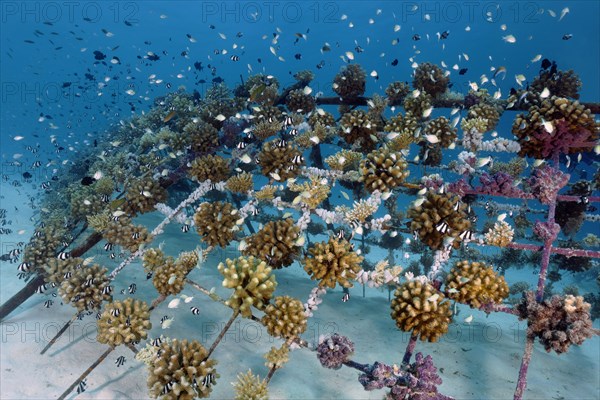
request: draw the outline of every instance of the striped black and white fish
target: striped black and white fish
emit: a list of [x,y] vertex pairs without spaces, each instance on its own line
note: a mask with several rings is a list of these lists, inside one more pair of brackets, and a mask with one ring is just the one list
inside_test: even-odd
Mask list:
[[64,279],[67,280],[65,279],[70,279],[72,275],[72,273],[73,272],[70,271],[66,272],[63,276]]
[[153,272],[148,272],[146,276],[147,281],[148,280],[152,278],[153,274]]
[[115,259],[116,257],[115,253],[111,253],[109,257],[111,258],[109,259]]
[[62,252],[62,251],[58,254],[57,258],[61,260],[65,260],[71,257],[69,252]]
[[109,242],[108,242],[103,246],[105,247],[103,247],[105,251],[112,251],[114,247],[114,244],[113,244]]
[[101,197],[101,201],[105,203],[107,203],[111,200],[110,199],[109,195],[105,194],[104,193]]
[[140,233],[138,232],[133,232],[131,236],[132,239],[135,240],[139,239],[140,235]]
[[286,128],[293,125],[293,122],[291,116],[286,116],[283,123],[284,128]]
[[119,367],[125,364],[126,360],[127,359],[123,356],[119,356],[116,361],[115,364]]
[[214,379],[214,375],[211,373],[210,373],[204,377],[202,381],[202,385],[205,387],[209,386],[213,383]]
[[171,392],[172,388],[174,383],[172,382],[173,381],[169,382],[163,387],[162,394],[165,395]]
[[447,233],[449,229],[449,225],[445,222],[443,221],[436,225],[436,230],[442,234],[443,234]]
[[137,285],[134,283],[133,283],[129,285],[128,289],[128,293],[131,294],[135,294],[135,293],[137,289]]
[[304,157],[301,155],[297,155],[293,157],[291,161],[292,161],[293,164],[302,164],[304,161]]
[[337,238],[341,240],[342,239],[344,239],[345,235],[345,231],[342,229],[340,229],[337,233]]
[[87,384],[86,381],[86,379],[84,379],[78,384],[77,389],[77,393],[80,394],[84,392],[85,392]]
[[280,140],[276,142],[276,147],[283,148],[287,146],[287,142],[283,139],[280,139]]
[[160,346],[162,343],[162,341],[160,337],[158,338],[156,338],[151,341],[151,345],[155,347],[160,347]]
[[17,248],[15,248],[8,253],[10,258],[12,259],[16,258],[21,254],[21,250]]
[[169,319],[170,318],[166,315],[164,316],[160,319],[160,322],[161,324],[165,321]]
[[27,262],[21,262],[18,267],[18,271],[21,272],[25,273],[30,271],[31,267],[31,264]]
[[239,56],[235,55],[232,55],[230,58],[230,60],[235,62],[239,61]]
[[461,232],[459,236],[463,241],[469,241],[473,240],[473,232],[469,230],[468,230]]
[[191,313],[194,315],[199,315],[200,313],[200,312],[199,308],[192,306],[191,308],[190,306]]
[[53,305],[53,300],[46,300],[44,303],[44,307],[47,308],[51,308],[49,307]]
[[45,284],[43,284],[39,286],[38,287],[35,292],[35,293],[42,294],[47,290],[47,285]]
[[181,227],[181,231],[184,233],[185,233],[189,232],[190,228],[190,225],[189,224],[185,224]]
[[111,315],[116,318],[117,317],[120,315],[120,309],[116,308],[115,308],[110,311],[110,313]]
[[104,287],[102,291],[102,294],[107,295],[111,293],[113,289],[111,285],[108,285]]
[[342,296],[342,301],[345,302],[349,301],[350,295],[349,293],[344,293],[343,298]]
[[87,279],[84,284],[84,287],[89,287],[93,286],[94,282],[95,282],[94,278],[89,278],[91,279]]

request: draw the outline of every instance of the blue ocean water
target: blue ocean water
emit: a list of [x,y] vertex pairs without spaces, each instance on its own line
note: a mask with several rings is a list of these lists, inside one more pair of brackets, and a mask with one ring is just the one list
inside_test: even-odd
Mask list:
[[[390,82],[410,82],[416,65],[427,61],[450,72],[451,92],[464,95],[476,85],[506,100],[512,88],[521,89],[517,76],[524,75],[523,89],[536,78],[544,59],[555,62],[559,70],[574,70],[582,82],[579,101],[597,105],[600,100],[598,1],[469,2],[323,1],[292,2],[280,1],[161,1],[77,2],[3,1],[1,5],[1,88],[0,133],[2,160],[2,255],[0,299],[5,303],[27,283],[16,276],[22,259],[9,254],[27,244],[45,215],[43,199],[63,182],[78,182],[104,151],[137,152],[137,142],[115,137],[129,125],[131,118],[149,114],[158,99],[180,90],[203,97],[222,80],[231,90],[254,74],[273,75],[282,89],[295,84],[294,73],[310,69],[314,74],[311,96],[337,98],[331,83],[344,65],[360,64],[367,74],[365,96],[382,95]],[[450,332],[452,337],[439,345],[418,341],[416,351],[431,354],[444,382],[439,391],[455,398],[509,398],[514,394],[527,325],[512,315],[495,317],[461,304]],[[39,322],[63,324],[75,311],[52,295],[53,287],[45,295],[34,295],[1,321],[5,354],[30,350],[36,371],[49,367],[55,356],[68,363],[64,376],[47,377],[51,392],[41,385],[22,388],[27,380],[25,367],[3,356],[3,398],[55,398],[102,352],[103,346],[74,338],[58,344],[56,354],[36,356],[49,339],[14,341],[13,324]],[[320,335],[340,332],[355,341],[355,362],[400,364],[410,335],[397,329],[390,317],[389,289],[365,288],[355,282],[349,303],[340,301],[344,294],[339,285],[328,293],[304,336],[309,345],[318,343]],[[536,341],[526,398],[600,398],[599,340],[596,336],[565,355],[546,354]],[[384,390],[364,391],[353,369],[325,370],[310,350],[302,349],[291,352],[289,365],[277,371],[270,385],[272,398],[382,398]],[[192,304],[201,308],[200,320],[191,316],[186,303],[173,310],[163,302],[152,316],[152,336],[196,339],[208,348],[229,316],[228,308],[211,308],[208,298],[186,286],[185,295],[197,297]],[[214,387],[213,398],[232,398],[237,374],[250,368],[264,379],[268,372],[261,355],[282,341],[269,339],[255,341],[247,333],[258,326],[241,324],[247,335],[233,336],[216,351],[222,381]],[[106,360],[106,370],[88,376],[88,386],[82,398],[147,398],[145,366],[129,355],[125,369]],[[598,328],[598,259],[591,259],[584,272],[562,271],[552,292],[586,295],[593,301],[594,328]],[[291,267],[275,271],[279,285],[276,295],[290,295],[305,303],[314,285],[297,258]],[[231,291],[222,287],[216,264],[240,255],[238,240],[228,247],[214,251],[193,279],[227,299]],[[152,303],[157,294],[137,260],[115,280],[115,299],[128,298],[127,287],[135,281],[139,291],[130,295]],[[201,244],[194,227],[185,235],[177,222],[171,224],[147,246],[157,247],[162,241],[165,253],[174,257]],[[598,173],[598,155],[590,148],[577,163],[577,153],[561,159],[560,169],[571,174],[570,186],[580,180],[592,181]],[[411,261],[425,262],[407,243],[394,251],[368,244],[370,252],[364,256],[372,265],[388,257],[406,270]],[[580,229],[572,238],[576,246],[598,253],[598,243],[582,241],[588,234],[599,235],[597,204],[592,201]],[[522,265],[507,265],[499,270],[509,285],[523,281],[536,288],[539,268],[520,259]],[[513,227],[517,213],[508,208],[486,213],[486,197],[478,198],[476,233],[482,235],[486,221],[493,224],[504,211]],[[337,184],[330,193],[331,209],[369,197]],[[409,181],[418,184],[422,175],[440,173],[451,182],[460,176],[413,162]],[[85,254],[112,271],[124,258],[111,259],[102,249],[103,241]],[[515,139],[510,130],[517,112],[505,111],[495,129],[500,137]],[[532,222],[546,217],[544,206],[534,200],[521,210]],[[402,192],[395,205],[404,215],[418,196],[413,192]],[[134,220],[152,230],[165,216],[153,211]],[[182,200],[196,187],[189,183],[171,190],[170,197]],[[309,235],[305,248],[336,235],[337,231]],[[339,151],[341,145],[332,141],[320,145],[323,159]],[[265,205],[261,212],[276,221],[287,211]],[[472,327],[468,315],[475,316],[476,340],[456,333]],[[452,120],[451,108],[434,107],[430,119],[444,116]],[[463,149],[445,150],[442,166],[449,165]],[[490,259],[501,256],[500,249],[483,247],[479,254]],[[255,169],[254,189],[258,190],[270,180]],[[172,327],[164,330],[158,321],[163,314],[175,317]],[[73,236],[84,227],[84,221],[66,221]],[[496,341],[488,337],[490,326],[499,327],[504,336]],[[417,241],[406,228],[406,214],[399,234],[403,239]],[[447,271],[468,253],[464,249],[443,268]],[[400,107],[384,109],[383,116],[388,119],[404,110]],[[514,153],[493,154],[494,162],[509,161]],[[323,110],[342,117],[336,105],[321,105]],[[91,232],[85,231],[66,251],[76,248]],[[581,363],[585,380],[569,375]],[[137,382],[124,385],[122,375],[134,374]],[[372,217],[382,217],[390,211],[381,205]],[[413,161],[420,148],[413,144],[407,159]],[[360,235],[354,235],[353,245],[364,250]],[[231,159],[231,150],[220,146],[218,153]],[[506,200],[504,204],[523,207],[520,200]],[[530,235],[514,241],[535,244]],[[252,105],[244,106],[241,114],[252,114]],[[313,162],[307,149],[302,153],[308,164]],[[592,185],[590,197],[598,196],[598,187]],[[51,308],[42,307],[45,300],[54,300]],[[296,210],[290,214],[297,221],[302,214]],[[258,219],[252,223],[256,231],[262,228]],[[494,74],[503,66],[507,73]],[[7,368],[20,372],[11,376]],[[557,239],[569,239],[563,232]],[[93,324],[93,315],[84,320]]]

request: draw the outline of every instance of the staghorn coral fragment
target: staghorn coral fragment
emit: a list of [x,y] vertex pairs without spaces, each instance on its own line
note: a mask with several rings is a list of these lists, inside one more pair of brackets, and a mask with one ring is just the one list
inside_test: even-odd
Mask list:
[[413,280],[405,283],[396,290],[394,294],[394,298],[391,303],[391,316],[396,322],[397,327],[402,331],[409,332],[414,336],[423,341],[436,342],[448,331],[448,325],[451,320],[450,302],[446,301],[444,294],[440,292],[428,283],[423,283],[417,280]]
[[378,140],[377,136],[377,125],[364,110],[353,110],[343,115],[340,122],[340,134],[348,144],[351,144],[355,146],[360,146],[359,149],[363,151],[370,151],[374,149]]
[[265,314],[261,320],[270,335],[274,337],[286,339],[293,339],[305,331],[307,327],[306,317],[304,311],[304,306],[301,301],[288,296],[280,296],[274,298],[274,303],[269,304],[265,310]]
[[274,185],[265,185],[264,187],[255,193],[255,198],[259,201],[265,201],[270,202],[274,197],[278,189],[278,187]]
[[404,158],[400,152],[394,152],[385,146],[380,149],[374,151],[368,154],[366,158],[361,161],[360,166],[361,177],[359,181],[364,182],[366,190],[372,193],[377,190],[381,192],[388,192],[401,185],[409,175],[408,166]]
[[144,270],[147,272],[151,272],[163,265],[167,259],[165,255],[161,249],[157,248],[150,248],[145,251],[142,259],[143,263]]
[[328,157],[324,160],[327,165],[332,169],[343,171],[348,171],[348,170],[357,168],[359,164],[362,159],[362,153],[344,149]]
[[59,289],[59,293],[65,302],[73,305],[80,312],[100,309],[101,305],[103,301],[111,301],[112,297],[108,289],[110,281],[107,275],[107,269],[96,265],[86,267],[80,266],[70,271],[70,277],[63,280]]
[[205,398],[209,397],[216,380],[220,376],[215,370],[216,361],[212,359],[206,359],[209,353],[197,340],[192,341],[174,339],[170,342],[163,342],[160,347],[160,353],[149,367],[147,385],[151,398],[159,398],[167,400],[191,400],[197,398]]
[[242,316],[248,318],[252,316],[252,306],[259,310],[263,310],[271,298],[274,291],[277,285],[274,274],[272,276],[272,268],[268,266],[266,262],[260,260],[252,256],[248,257],[240,257],[236,259],[226,259],[225,263],[219,263],[218,268],[219,272],[224,276],[223,287],[234,289],[234,291],[228,300],[226,300],[226,304],[233,309],[240,312]]
[[75,269],[82,268],[83,262],[84,260],[78,257],[73,258],[68,258],[64,260],[57,258],[51,258],[47,260],[43,267],[46,277],[45,282],[50,282],[59,283],[66,279],[64,274],[72,273]]
[[318,123],[324,127],[333,126],[336,124],[336,120],[334,116],[330,113],[326,111],[320,112],[315,112],[311,114],[307,121],[310,126],[314,129]]
[[237,210],[230,203],[217,201],[212,203],[208,202],[202,203],[197,209],[194,218],[196,229],[204,242],[210,246],[217,247],[215,246],[225,247],[234,239],[235,227],[237,227],[236,221],[239,219]]
[[253,374],[251,369],[244,374],[240,373],[237,377],[237,382],[233,383],[232,384],[236,393],[234,400],[268,400],[268,383],[266,379],[262,379],[258,376]]
[[141,341],[147,337],[147,332],[151,327],[149,308],[145,302],[128,298],[122,301],[117,300],[110,303],[106,304],[105,308],[97,322],[98,331],[97,337],[98,342],[107,344],[113,347],[123,344],[128,344]]
[[153,284],[159,293],[163,296],[175,295],[180,293],[184,287],[187,274],[196,266],[199,258],[197,252],[183,252],[176,261],[170,256],[163,259],[163,263],[153,269]]
[[299,193],[293,201],[294,204],[299,203],[304,205],[310,209],[314,209],[322,202],[329,197],[331,187],[322,180],[311,177],[310,182],[304,182],[301,184],[293,183],[289,183],[288,186],[291,191]]
[[300,253],[300,247],[297,242],[300,236],[300,228],[296,226],[293,219],[289,218],[284,220],[270,221],[263,228],[253,235],[246,238],[242,254],[256,257],[266,262],[272,267],[277,269],[291,265],[294,260]]
[[347,240],[330,237],[328,242],[322,242],[313,244],[308,250],[308,254],[302,261],[306,272],[310,275],[312,280],[319,280],[319,287],[328,287],[334,289],[337,284],[345,288],[353,287],[351,280],[356,279],[358,273],[361,269],[361,264],[364,258],[353,251],[352,246]]
[[226,188],[233,193],[240,194],[244,194],[253,189],[253,183],[252,174],[245,172],[234,176],[233,176],[227,180],[226,184]]
[[493,268],[482,263],[476,262],[470,262],[465,260],[457,262],[446,277],[446,292],[449,298],[468,305],[472,308],[479,308],[490,303],[500,304],[509,294],[509,289],[503,276],[498,276]]

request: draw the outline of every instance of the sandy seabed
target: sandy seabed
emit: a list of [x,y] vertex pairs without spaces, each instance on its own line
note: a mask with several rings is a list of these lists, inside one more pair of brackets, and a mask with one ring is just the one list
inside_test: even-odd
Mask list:
[[[107,347],[95,341],[96,327],[94,315],[76,322],[44,356],[38,354],[61,326],[73,316],[74,308],[61,304],[60,297],[51,297],[50,291],[43,295],[35,294],[0,323],[0,399],[56,399]],[[457,399],[512,399],[524,347],[525,323],[508,314],[496,313],[489,315],[462,306],[447,335],[435,344],[419,342],[415,350],[431,355],[443,381],[439,391]],[[360,363],[400,363],[409,337],[397,329],[391,317],[387,291],[367,288],[363,298],[361,286],[351,289],[351,300],[343,304],[341,289],[329,290],[302,337],[313,344],[323,334],[335,332],[348,336],[355,344],[354,360]],[[580,346],[573,346],[567,354],[546,353],[540,344],[536,342],[529,372],[525,399],[600,399],[600,337],[594,337]],[[289,363],[274,375],[269,387],[270,399],[382,399],[383,391],[365,392],[357,380],[358,371],[345,367],[333,371],[321,367],[314,352],[304,349],[291,351]],[[237,374],[250,369],[264,377],[268,372],[263,355],[273,346],[281,346],[282,340],[270,338],[262,326],[249,320],[238,318],[212,356],[218,361],[217,371],[220,375],[211,395],[212,399],[231,399],[234,395],[232,384]],[[150,338],[162,335],[173,338],[197,339],[208,348],[231,315],[230,309],[213,301],[187,285],[182,293],[195,298],[188,304],[181,303],[179,309],[168,309],[166,300],[152,313]],[[146,364],[136,361],[128,348],[121,346],[87,377],[87,391],[79,395],[74,391],[67,399],[148,399]],[[25,210],[25,190],[3,186],[1,208],[5,208],[13,222],[11,235],[3,235],[3,254],[8,246],[19,241],[26,242],[33,231],[32,210]],[[138,290],[134,297],[150,302],[158,296],[138,261],[125,268],[115,281],[114,299],[126,298],[119,292],[136,282]],[[287,294],[305,301],[314,284],[297,263],[276,273],[278,285],[275,295]],[[193,270],[189,277],[206,288],[215,287],[218,294],[227,298],[230,291],[221,287],[222,278],[216,268],[219,261],[239,255],[233,248],[213,252],[201,270]],[[176,225],[170,225],[154,244],[165,241],[164,251],[171,255],[194,249],[200,241],[193,229],[184,235]],[[4,302],[24,286],[16,276],[16,264],[2,262],[0,269],[0,302]],[[524,279],[533,283],[534,277],[528,269],[509,269],[506,278],[510,284]],[[120,260],[110,260],[99,245],[85,256],[96,255],[95,261],[113,270]],[[162,215],[151,213],[135,220],[151,228],[161,221]],[[165,314],[175,319],[169,329],[161,329],[159,321]],[[121,355],[125,356],[126,363],[118,368],[114,362]],[[199,307],[200,315],[192,315],[189,306]],[[49,299],[55,304],[48,310],[42,304]],[[374,259],[385,258],[385,253],[369,255]],[[576,281],[581,290],[591,283]],[[473,323],[467,324],[463,319],[473,314]],[[21,229],[26,229],[25,235],[16,234]],[[593,326],[600,328],[598,319]]]

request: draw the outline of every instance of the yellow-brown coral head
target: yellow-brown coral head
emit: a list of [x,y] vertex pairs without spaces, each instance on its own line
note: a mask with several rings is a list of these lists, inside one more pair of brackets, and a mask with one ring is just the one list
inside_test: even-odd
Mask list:
[[449,80],[444,71],[436,65],[426,62],[418,65],[414,73],[413,86],[414,88],[423,90],[432,96],[436,96],[445,92],[448,86]]
[[264,316],[261,321],[271,336],[278,337],[286,339],[295,338],[306,330],[307,326],[304,306],[301,301],[288,296],[280,296],[275,298],[274,304],[270,304],[266,307]]
[[149,178],[143,179],[133,179],[127,187],[127,191],[125,196],[126,202],[124,205],[124,211],[128,214],[133,215],[137,213],[146,213],[154,210],[154,206],[158,203],[164,203],[167,198],[167,192],[159,183]]
[[206,359],[209,352],[196,340],[191,341],[174,339],[171,341],[162,343],[157,357],[149,366],[147,385],[149,389],[149,393],[152,398],[191,400],[197,398],[205,398],[209,397],[216,380],[220,376],[215,370],[216,361],[212,359]]
[[203,241],[209,245],[214,247],[218,246],[225,247],[233,240],[237,225],[236,222],[238,220],[237,211],[231,203],[217,201],[213,203],[206,202],[201,204],[198,208],[194,216],[195,226]]
[[245,239],[242,243],[241,247],[243,255],[252,255],[266,262],[272,267],[277,269],[291,265],[294,260],[300,253],[301,242],[299,244],[300,234],[300,228],[296,226],[293,219],[289,218],[288,219],[268,222],[261,230]]
[[493,268],[482,263],[476,262],[469,263],[467,260],[458,262],[451,270],[446,279],[446,291],[448,297],[473,308],[477,308],[490,303],[501,303],[509,294],[509,289],[503,276],[498,276]]
[[115,301],[106,305],[104,311],[97,323],[98,329],[97,338],[98,342],[107,344],[113,347],[118,345],[136,342],[147,337],[147,331],[151,328],[149,308],[145,302],[128,298],[122,301]]
[[202,182],[210,179],[214,183],[224,181],[229,177],[230,169],[227,160],[220,156],[216,155],[207,155],[207,156],[196,158],[191,164],[189,172],[191,176],[198,181]]
[[248,257],[240,257],[234,260],[228,259],[223,263],[219,263],[218,268],[219,272],[224,276],[223,286],[235,290],[226,303],[231,308],[241,313],[243,317],[251,318],[252,312],[251,307],[253,306],[259,310],[263,310],[271,298],[277,284],[271,268],[266,263],[252,256]]
[[370,153],[366,157],[360,164],[361,180],[365,185],[365,189],[370,192],[378,191],[383,192],[387,192],[401,185],[409,174],[406,161],[400,152],[391,152],[388,147],[383,147]]
[[446,193],[436,193],[430,190],[426,196],[425,201],[420,205],[411,207],[406,215],[412,220],[409,223],[409,229],[418,236],[420,240],[433,250],[439,250],[446,246],[459,247],[462,240],[460,235],[469,230],[471,226],[470,222],[465,211],[465,205],[459,203],[459,197]]
[[422,283],[416,279],[405,283],[395,291],[395,297],[391,303],[391,316],[396,322],[397,327],[403,331],[411,333],[423,341],[435,342],[448,331],[448,325],[451,320],[451,316],[450,303],[445,299],[444,295],[428,283]]
[[361,264],[363,257],[354,252],[349,242],[344,239],[341,240],[331,237],[328,242],[315,243],[309,250],[309,256],[303,260],[305,271],[310,275],[312,280],[319,280],[319,286],[325,286],[333,289],[338,284],[343,287],[348,288],[353,286],[351,280],[355,279],[357,274],[361,269]]
[[60,287],[59,292],[65,303],[71,303],[80,312],[100,309],[102,302],[112,300],[109,287],[110,281],[107,275],[107,269],[96,265],[85,267],[79,266],[71,271],[65,273],[71,276],[62,282]]
[[273,141],[265,143],[261,151],[258,156],[257,163],[259,163],[263,175],[280,182],[297,176],[304,163],[301,152],[289,143],[282,139],[277,139]]

